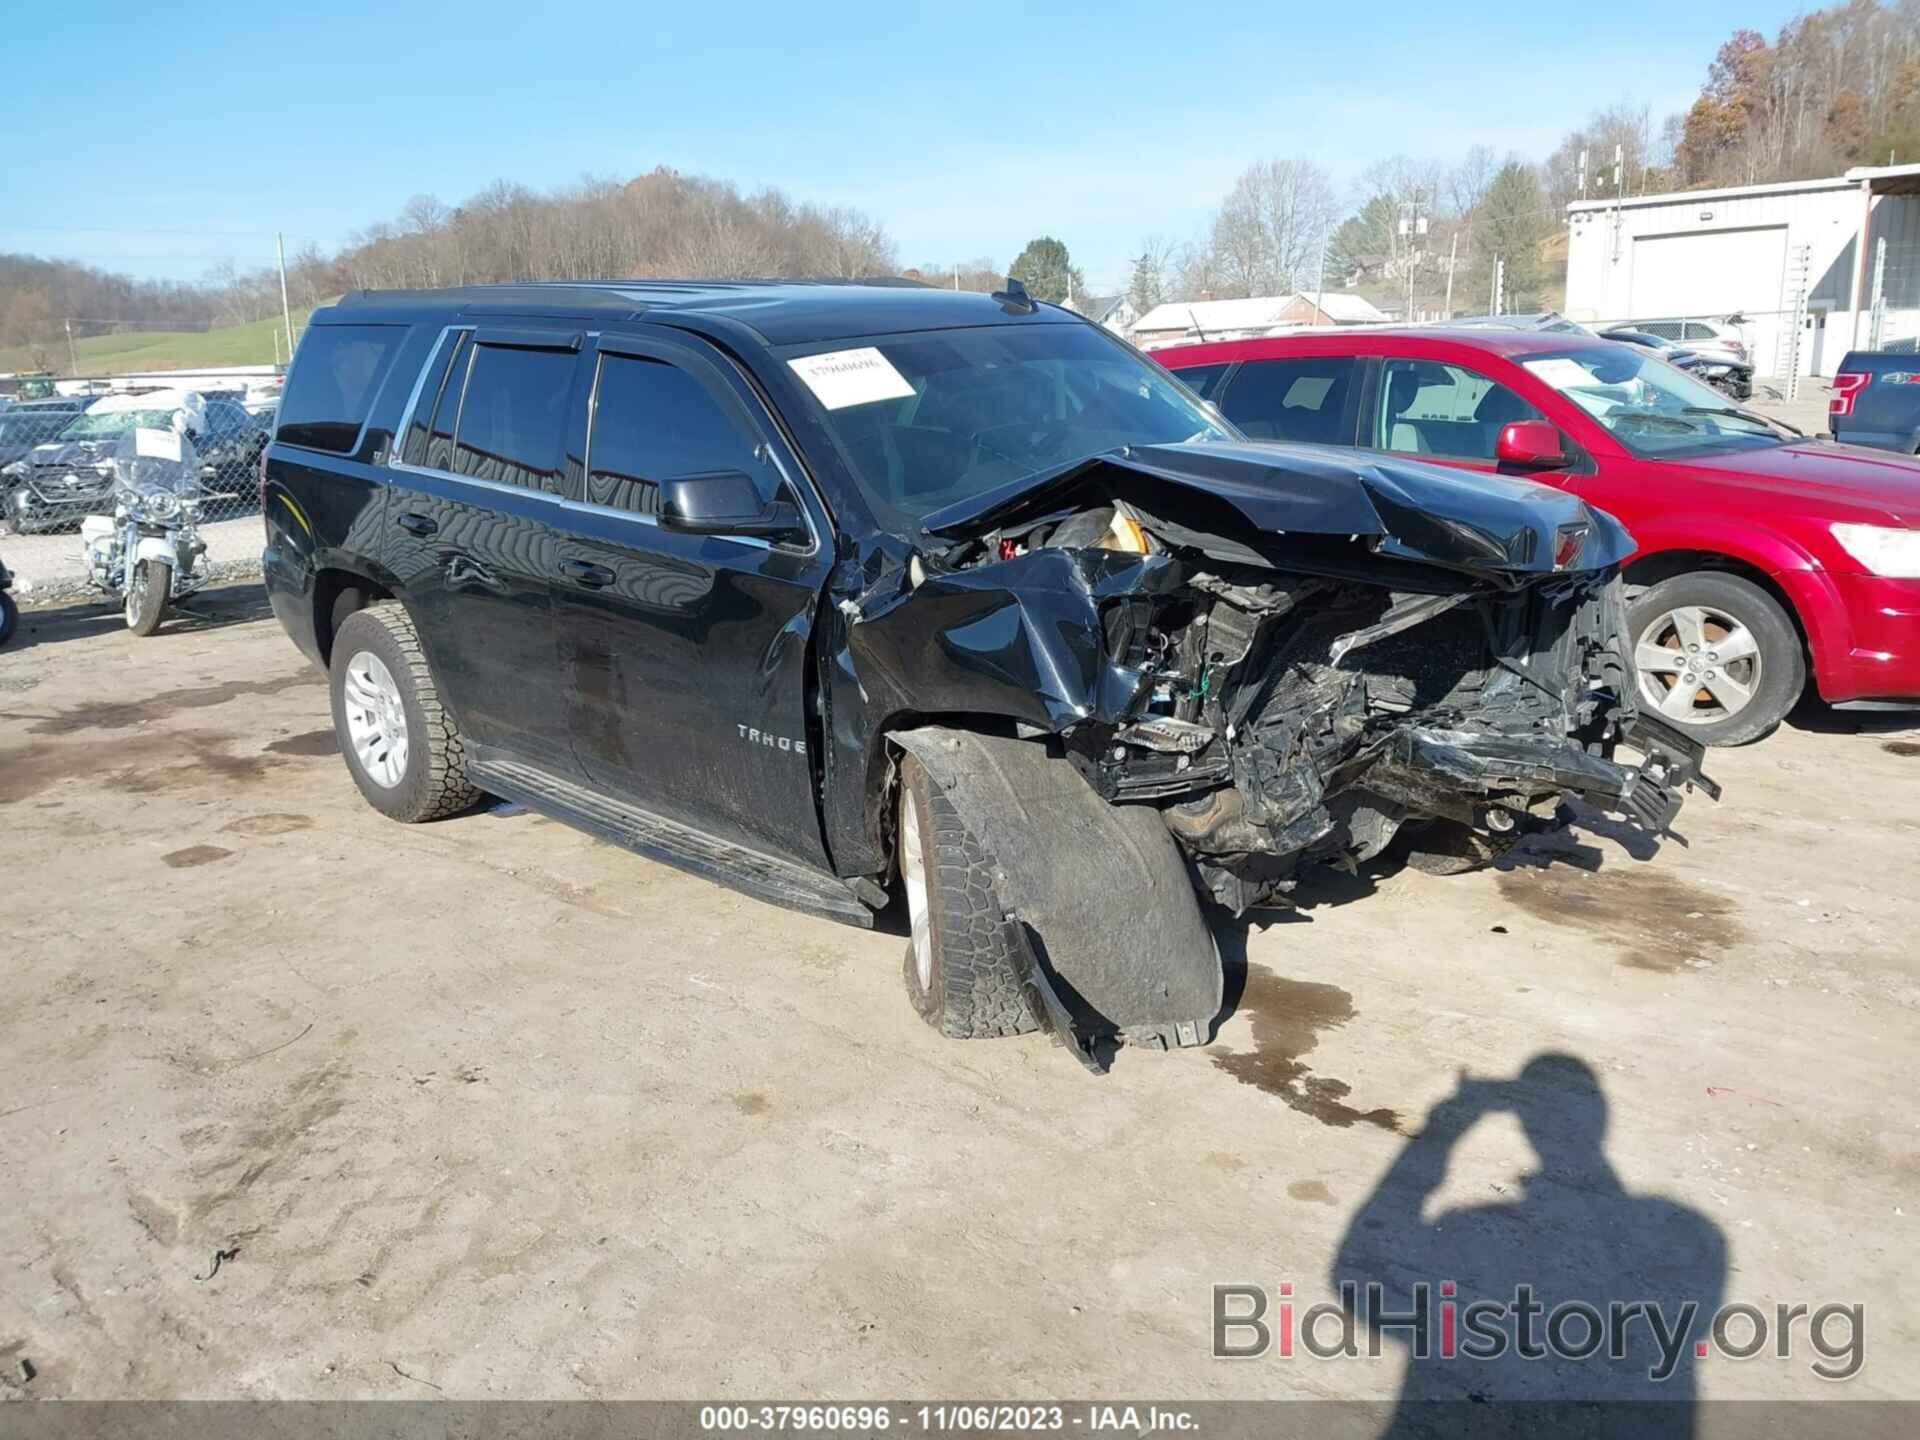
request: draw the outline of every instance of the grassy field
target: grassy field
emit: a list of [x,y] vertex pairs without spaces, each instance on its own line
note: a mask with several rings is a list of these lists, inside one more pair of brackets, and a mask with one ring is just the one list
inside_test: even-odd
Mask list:
[[[286,358],[281,318],[276,318],[202,332],[145,332],[116,334],[77,339],[74,346],[82,375],[105,376],[141,371],[272,363]],[[33,357],[24,350],[0,350],[0,372],[34,370]],[[67,375],[68,358],[64,336],[52,353],[56,375]],[[292,315],[296,341],[309,312],[297,309]]]

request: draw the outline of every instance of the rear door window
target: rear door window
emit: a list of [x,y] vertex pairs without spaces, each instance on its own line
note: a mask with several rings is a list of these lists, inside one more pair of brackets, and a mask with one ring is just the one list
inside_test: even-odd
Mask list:
[[693,374],[669,362],[633,355],[605,352],[601,357],[589,445],[585,501],[640,514],[659,514],[659,482],[688,475],[739,470],[751,475],[764,497],[774,493],[774,478],[761,458],[760,442]]
[[1222,413],[1250,438],[1333,445],[1351,445],[1354,439],[1347,409],[1358,362],[1348,356],[1315,356],[1247,362],[1240,367],[1220,401]]
[[299,346],[280,404],[278,438],[281,442],[341,454],[351,453],[375,398],[406,333],[405,326],[321,325],[309,327]]
[[1384,361],[1370,428],[1373,447],[1406,454],[1494,462],[1499,431],[1510,422],[1542,418],[1534,407],[1506,387],[1470,369],[1448,363],[1424,360],[1391,359]]
[[556,493],[562,490],[562,452],[577,357],[573,351],[480,343],[473,346],[473,356],[458,414],[451,469],[462,476]]

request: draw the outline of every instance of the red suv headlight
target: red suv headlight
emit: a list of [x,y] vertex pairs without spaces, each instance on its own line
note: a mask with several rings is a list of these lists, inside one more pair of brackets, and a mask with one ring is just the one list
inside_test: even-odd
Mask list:
[[1843,417],[1851,415],[1856,395],[1870,380],[1870,374],[1854,372],[1840,372],[1835,375],[1832,382],[1832,397],[1829,404],[1829,417]]

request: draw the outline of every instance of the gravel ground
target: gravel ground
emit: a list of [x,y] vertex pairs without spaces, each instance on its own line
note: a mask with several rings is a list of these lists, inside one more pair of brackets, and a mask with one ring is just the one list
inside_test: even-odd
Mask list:
[[[1909,1103],[1920,1010],[1917,732],[1812,709],[1765,743],[1712,757],[1726,801],[1695,800],[1658,854],[1603,820],[1484,872],[1441,881],[1385,866],[1320,881],[1295,910],[1220,929],[1235,1005],[1212,1047],[1165,1056],[1123,1052],[1109,1077],[1092,1079],[1046,1038],[950,1043],[915,1018],[901,989],[901,930],[865,933],[775,910],[528,814],[495,809],[420,828],[392,825],[363,805],[335,752],[322,679],[294,653],[253,588],[228,587],[143,641],[100,607],[32,610],[0,662],[0,1195],[0,1394],[40,1397],[1312,1396],[1393,1399],[1409,1376],[1397,1344],[1378,1360],[1210,1359],[1211,1285],[1246,1282],[1324,1300],[1341,1274],[1461,1281],[1463,1296],[1543,1282],[1603,1300],[1652,1284],[1702,1300],[1863,1304],[1864,1367],[1845,1385],[1815,1379],[1811,1355],[1691,1361],[1681,1382],[1708,1397],[1916,1397],[1920,1127]],[[1528,1372],[1578,1394],[1592,1370]]]

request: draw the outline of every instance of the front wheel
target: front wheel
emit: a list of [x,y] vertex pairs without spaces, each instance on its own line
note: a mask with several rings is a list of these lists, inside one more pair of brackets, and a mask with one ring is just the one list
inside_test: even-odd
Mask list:
[[4,590],[0,590],[0,645],[5,645],[11,638],[18,623],[18,607],[11,595]]
[[949,1037],[960,1039],[1022,1034],[1039,1028],[1027,1000],[1016,958],[1019,939],[995,892],[993,860],[982,841],[971,834],[944,791],[934,784],[915,756],[902,757],[897,814],[899,865],[912,930],[903,968],[910,1002],[925,1021]]
[[1708,745],[1733,746],[1757,740],[1774,730],[1800,697],[1807,675],[1799,634],[1782,606],[1761,587],[1739,576],[1712,570],[1675,576],[1650,587],[1633,601],[1629,613],[1639,705]]
[[135,635],[150,636],[156,632],[164,618],[171,592],[173,567],[165,561],[148,559],[133,564],[126,592],[124,611],[127,626]]

